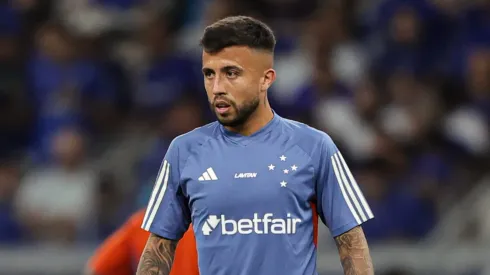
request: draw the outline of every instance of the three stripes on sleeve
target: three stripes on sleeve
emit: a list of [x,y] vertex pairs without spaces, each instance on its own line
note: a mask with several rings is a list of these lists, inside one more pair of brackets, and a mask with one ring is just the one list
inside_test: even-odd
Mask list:
[[357,223],[360,224],[368,220],[373,218],[374,216],[362,193],[359,188],[341,153],[337,152],[331,156],[331,162],[337,182],[340,188],[343,197],[350,211],[354,217]]
[[146,211],[143,222],[142,228],[147,231],[149,230],[153,222],[164,196],[167,189],[169,176],[170,172],[170,163],[164,160],[153,189]]

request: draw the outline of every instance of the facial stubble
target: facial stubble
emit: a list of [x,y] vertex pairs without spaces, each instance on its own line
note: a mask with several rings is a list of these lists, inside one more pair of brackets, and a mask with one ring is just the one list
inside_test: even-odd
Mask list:
[[258,96],[247,102],[245,102],[239,106],[234,102],[229,102],[230,106],[235,112],[230,114],[223,115],[216,113],[215,106],[212,102],[211,106],[210,106],[220,124],[227,127],[239,127],[245,124],[253,113],[257,110],[260,102]]

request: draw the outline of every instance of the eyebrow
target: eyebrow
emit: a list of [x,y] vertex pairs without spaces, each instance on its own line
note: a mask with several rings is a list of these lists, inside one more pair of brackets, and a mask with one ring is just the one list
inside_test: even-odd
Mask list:
[[226,66],[222,68],[221,69],[222,72],[226,72],[231,70],[242,71],[244,70],[242,68],[238,66],[230,65],[231,66]]
[[[228,66],[223,67],[219,70],[222,72],[226,72],[232,70],[240,71],[240,73],[244,69],[238,66],[232,65],[230,65]],[[204,67],[203,69],[202,67],[202,72],[205,73],[212,73],[216,72],[214,70],[210,68]]]

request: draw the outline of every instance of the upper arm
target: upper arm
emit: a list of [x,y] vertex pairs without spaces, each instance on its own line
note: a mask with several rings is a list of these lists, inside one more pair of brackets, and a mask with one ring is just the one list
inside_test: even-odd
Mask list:
[[334,237],[339,235],[353,228],[374,217],[368,204],[367,203],[342,155],[332,140],[326,134],[321,143],[319,155],[320,157],[320,166],[316,186],[318,210],[321,219],[329,228]]
[[168,150],[163,161],[154,186],[146,211],[142,227],[145,230],[168,239],[177,240],[181,238],[186,231],[190,223],[190,212],[187,203],[187,199],[183,193],[180,182],[179,159],[179,150],[174,139]]

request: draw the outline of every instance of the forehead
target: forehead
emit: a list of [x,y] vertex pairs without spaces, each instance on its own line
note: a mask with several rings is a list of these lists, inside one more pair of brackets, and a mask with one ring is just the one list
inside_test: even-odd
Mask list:
[[234,46],[232,47],[225,48],[219,52],[215,53],[208,53],[203,51],[202,57],[203,67],[213,69],[218,69],[225,66],[236,66],[245,68],[253,66],[258,65],[257,58],[258,53],[250,48],[241,46]]

